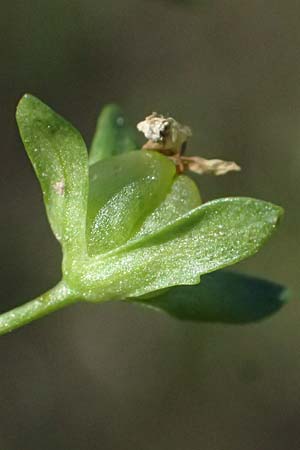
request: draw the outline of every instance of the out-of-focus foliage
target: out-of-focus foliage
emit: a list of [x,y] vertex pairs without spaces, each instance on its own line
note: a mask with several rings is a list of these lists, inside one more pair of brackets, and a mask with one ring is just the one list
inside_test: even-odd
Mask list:
[[91,147],[89,157],[90,166],[103,159],[108,158],[121,153],[134,150],[138,148],[135,138],[133,129],[132,129],[127,125],[127,121],[120,107],[113,104],[106,106],[99,117],[96,130]]
[[287,293],[286,289],[279,285],[255,278],[236,273],[224,271],[218,271],[214,273],[205,275],[201,280],[201,283],[195,286],[176,287],[154,298],[137,300],[137,303],[143,304],[151,308],[165,311],[177,318],[186,320],[233,323],[245,323],[261,319],[273,313],[282,307],[287,299]]

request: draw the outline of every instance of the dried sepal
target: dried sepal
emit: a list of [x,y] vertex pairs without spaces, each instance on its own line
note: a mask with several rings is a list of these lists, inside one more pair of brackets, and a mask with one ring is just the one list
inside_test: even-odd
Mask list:
[[232,161],[225,161],[218,159],[207,159],[200,157],[196,156],[188,157],[178,154],[170,157],[175,163],[177,167],[177,171],[181,173],[187,170],[201,175],[205,174],[209,174],[217,176],[226,174],[231,171],[240,171],[241,169],[239,165]]

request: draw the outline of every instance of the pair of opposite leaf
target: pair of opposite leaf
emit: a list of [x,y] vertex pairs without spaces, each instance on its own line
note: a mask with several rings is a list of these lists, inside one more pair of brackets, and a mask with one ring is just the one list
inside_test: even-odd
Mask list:
[[120,109],[113,105],[107,106],[101,114],[89,156],[81,134],[61,117],[35,97],[26,94],[17,107],[17,121],[23,142],[41,185],[48,216],[52,229],[63,250],[63,282],[75,299],[95,302],[109,300],[125,300],[163,310],[181,319],[218,321],[242,323],[261,318],[277,310],[284,300],[285,290],[279,285],[242,275],[222,271],[214,272],[256,253],[274,231],[282,214],[282,208],[263,201],[249,198],[224,198],[202,204],[198,188],[188,176],[176,173],[176,166],[172,160],[156,151],[138,150],[132,131],[127,125]]

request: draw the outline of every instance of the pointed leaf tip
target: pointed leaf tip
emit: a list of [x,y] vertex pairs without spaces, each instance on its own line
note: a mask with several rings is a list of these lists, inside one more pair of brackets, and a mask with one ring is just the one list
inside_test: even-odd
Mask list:
[[85,220],[87,198],[88,178],[87,150],[80,134],[74,127],[37,98],[29,94],[25,94],[21,99],[17,107],[16,117],[21,137],[28,155],[32,163],[42,188],[49,221],[56,236],[65,247],[72,248],[74,242],[84,248]]

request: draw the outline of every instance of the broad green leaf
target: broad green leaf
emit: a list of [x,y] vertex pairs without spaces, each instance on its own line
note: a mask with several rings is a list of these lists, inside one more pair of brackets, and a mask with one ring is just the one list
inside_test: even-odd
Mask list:
[[87,231],[89,255],[103,253],[122,245],[130,239],[138,230],[145,219],[164,199],[170,190],[175,174],[175,164],[157,152],[144,151],[130,152],[98,162],[90,167],[90,181],[87,220]]
[[101,160],[129,151],[136,150],[138,147],[135,141],[133,129],[127,125],[126,120],[121,109],[117,105],[111,104],[105,107],[101,113],[98,120],[95,135],[92,142],[89,158],[89,163],[91,165]]
[[75,128],[38,99],[30,95],[25,95],[18,104],[16,117],[22,139],[28,155],[32,163],[41,185],[48,216],[52,228],[57,238],[68,251],[74,250],[80,252],[85,249],[85,221],[87,202],[88,172],[87,151],[83,140],[80,134]]
[[141,237],[154,232],[174,221],[190,211],[201,205],[201,199],[199,191],[193,180],[184,175],[178,175],[174,181],[171,190],[165,199],[158,208],[153,211],[146,219],[136,236],[132,239],[142,238]]
[[193,210],[173,223],[152,234],[127,244],[100,257],[93,257],[85,268],[78,268],[77,276],[84,280],[85,286],[97,290],[97,286],[102,289],[102,295],[108,298],[135,297],[176,285],[191,284],[199,283],[200,275],[231,265],[256,253],[259,249],[272,234],[282,213],[282,208],[266,202],[249,198],[228,198],[213,201],[205,204]]
[[283,286],[268,281],[236,273],[224,271],[218,271],[213,273],[205,275],[201,278],[200,284],[193,286],[182,286],[174,287],[159,296],[149,299],[138,298],[135,302],[158,310],[164,311],[177,318],[184,320],[217,322],[232,323],[246,323],[261,319],[275,312],[282,307],[287,300],[288,294],[287,290]]

